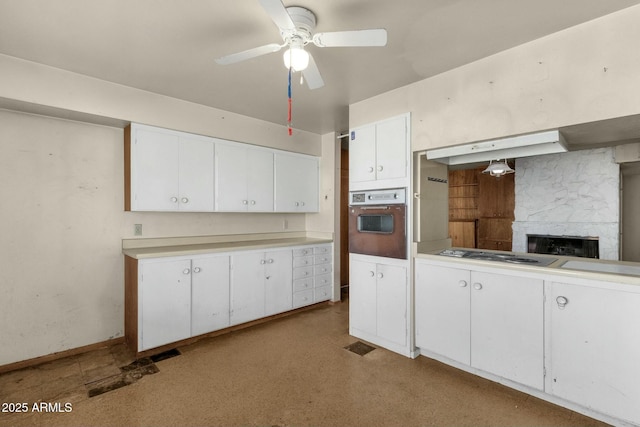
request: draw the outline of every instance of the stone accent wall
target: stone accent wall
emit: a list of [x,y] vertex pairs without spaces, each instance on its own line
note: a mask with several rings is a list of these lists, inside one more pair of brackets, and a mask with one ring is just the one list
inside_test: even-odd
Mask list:
[[601,148],[557,154],[516,159],[515,176],[515,219],[513,225],[513,252],[527,252],[527,234],[537,234],[586,236],[599,237],[600,247],[600,259],[618,260],[619,256],[620,186],[619,165],[614,162],[614,148]]

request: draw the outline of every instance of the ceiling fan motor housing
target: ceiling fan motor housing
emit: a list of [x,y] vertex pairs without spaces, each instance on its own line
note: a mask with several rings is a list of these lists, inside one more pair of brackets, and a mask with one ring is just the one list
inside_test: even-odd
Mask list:
[[[311,11],[305,8],[301,7],[294,6],[292,7],[287,7],[286,9],[292,20],[295,25],[297,31],[303,33],[307,36],[307,40],[311,38],[311,35],[316,26],[316,18],[315,14]],[[283,37],[294,35],[292,34],[283,34]]]

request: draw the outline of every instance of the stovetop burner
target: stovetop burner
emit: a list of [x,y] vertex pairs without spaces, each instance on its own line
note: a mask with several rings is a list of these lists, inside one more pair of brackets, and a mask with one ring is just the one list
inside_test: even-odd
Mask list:
[[439,253],[439,255],[451,257],[472,259],[477,260],[497,261],[515,264],[521,264],[541,266],[547,266],[558,260],[555,258],[525,256],[507,253],[494,252],[476,251],[452,249],[445,249]]

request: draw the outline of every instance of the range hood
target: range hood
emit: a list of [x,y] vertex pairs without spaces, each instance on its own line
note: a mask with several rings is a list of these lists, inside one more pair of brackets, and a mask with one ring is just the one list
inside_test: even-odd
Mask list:
[[481,162],[500,159],[507,159],[564,152],[568,151],[564,139],[558,130],[548,131],[473,143],[430,150],[425,151],[427,159],[450,165],[456,165]]

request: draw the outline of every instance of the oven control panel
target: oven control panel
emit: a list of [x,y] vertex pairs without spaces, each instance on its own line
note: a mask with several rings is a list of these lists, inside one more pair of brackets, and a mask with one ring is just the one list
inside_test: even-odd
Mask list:
[[398,188],[396,189],[375,190],[357,191],[350,192],[349,204],[353,206],[362,205],[378,205],[401,204],[406,204],[406,188]]

